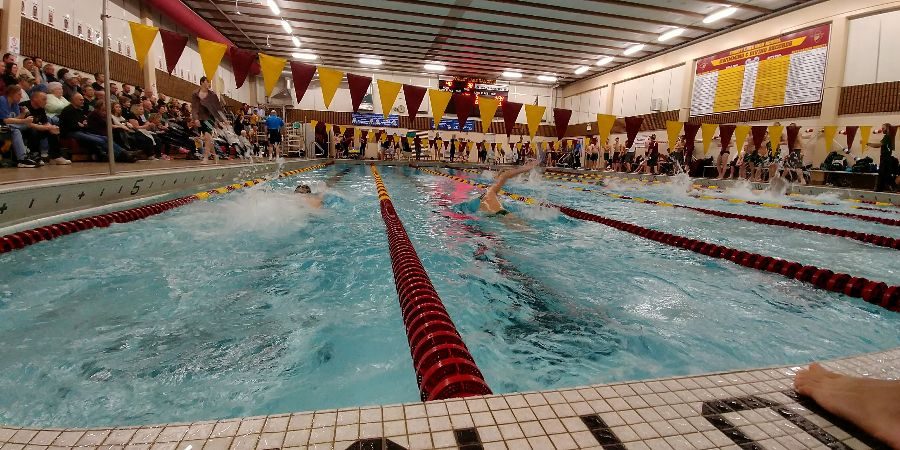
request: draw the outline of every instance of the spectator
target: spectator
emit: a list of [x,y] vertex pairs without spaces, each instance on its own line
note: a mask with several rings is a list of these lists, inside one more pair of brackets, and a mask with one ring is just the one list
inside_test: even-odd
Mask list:
[[29,101],[30,97],[30,93],[34,85],[34,79],[27,74],[23,73],[17,77],[18,85],[22,88],[23,92],[23,102]]
[[119,102],[122,108],[122,115],[126,120],[130,120],[134,118],[131,112],[131,104],[132,102],[130,97],[123,95],[119,97]]
[[51,63],[46,63],[43,67],[41,74],[42,74],[41,78],[42,78],[44,84],[48,84],[50,83],[59,81],[55,74],[56,72],[55,66]]
[[18,65],[15,63],[6,63],[5,66],[5,72],[3,78],[4,83],[8,86],[18,84]]
[[[5,88],[10,85],[5,82],[6,66],[2,64],[0,64],[0,92],[5,92]],[[12,83],[15,84],[17,83]]]
[[96,91],[105,91],[105,73],[95,73],[94,78],[95,76],[95,81],[90,86]]
[[14,63],[16,60],[15,56],[10,53],[5,53],[3,56],[2,63],[5,65],[10,63]]
[[38,67],[33,59],[26,57],[23,61],[23,65],[24,73],[31,75],[31,78],[39,84],[42,82],[40,77],[40,73]]
[[56,76],[57,80],[61,81],[65,81],[64,78],[65,74],[69,73],[69,69],[65,68],[59,68],[56,72]]
[[114,82],[110,82],[110,98],[114,100],[114,102],[118,102],[119,100],[119,92],[118,85]]
[[114,142],[124,149],[129,151],[132,150],[131,137],[134,133],[134,131],[126,119],[122,115],[122,108],[120,103],[113,103],[111,106],[112,117],[111,115],[113,130]]
[[276,114],[276,110],[272,109],[266,119],[266,127],[268,131],[268,143],[272,148],[272,153],[270,153],[269,160],[273,160],[273,154],[275,158],[280,157],[280,152],[282,139],[281,132],[285,122]]
[[47,102],[47,94],[37,90],[32,96],[30,100],[25,104],[33,120],[29,125],[26,134],[26,138],[28,145],[31,149],[39,149],[42,157],[48,157],[50,165],[70,165],[71,161],[63,157],[60,152],[59,135],[60,132],[59,127],[51,123],[45,109]]
[[36,161],[28,157],[28,150],[24,142],[23,135],[23,131],[27,129],[28,125],[32,123],[34,117],[26,117],[20,106],[22,90],[18,85],[7,86],[4,96],[0,97],[0,116],[5,124],[9,127],[12,145],[18,164],[18,168],[33,168],[43,165],[41,161]]
[[[106,126],[105,113],[95,110],[96,115],[92,119],[91,128],[88,127],[88,122],[83,109],[84,99],[81,94],[75,93],[72,98],[71,103],[59,114],[61,137],[75,139],[78,143],[101,153],[105,153],[107,149]],[[126,151],[114,143],[114,155],[117,161],[132,162],[136,160],[132,153]],[[91,133],[89,130],[100,131],[104,134]]]
[[57,82],[51,82],[48,86],[48,90],[49,94],[47,100],[46,111],[51,120],[56,119],[63,109],[71,103],[63,96],[63,88],[61,83]]
[[895,127],[889,123],[883,123],[882,128],[884,135],[882,139],[879,143],[868,143],[868,147],[876,148],[880,149],[880,157],[878,167],[878,175],[876,179],[876,192],[884,192],[882,191],[895,192],[897,188],[896,184],[897,160],[892,154],[896,147],[895,140]]
[[70,72],[66,71],[62,76],[63,82],[63,94],[65,98],[71,102],[75,94],[82,94],[81,88],[78,84],[78,80],[76,76]]
[[86,86],[83,90],[83,96],[85,100],[83,109],[84,109],[86,114],[93,110],[96,100],[94,89],[90,86]]

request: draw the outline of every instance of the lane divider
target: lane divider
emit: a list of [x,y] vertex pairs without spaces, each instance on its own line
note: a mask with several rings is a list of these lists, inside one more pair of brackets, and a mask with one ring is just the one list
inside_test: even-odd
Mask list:
[[[506,192],[501,193],[511,199],[533,204],[555,208],[567,216],[579,219],[598,223],[667,245],[688,250],[714,258],[728,260],[740,265],[762,271],[776,273],[813,285],[819,288],[857,298],[861,298],[867,302],[895,312],[900,312],[900,286],[892,285],[823,268],[782,259],[762,255],[651,229],[582,211],[565,206],[540,201],[533,198]],[[490,186],[444,173],[423,168],[418,169],[427,173],[452,179],[459,182],[486,189]]]
[[[81,218],[17,232],[0,237],[0,254],[24,248],[42,241],[48,241],[66,235],[99,227],[107,227],[114,223],[126,223],[152,216],[189,203],[198,200],[203,200],[240,189],[253,186],[268,181],[264,178],[258,178],[240,183],[236,183],[178,198],[162,202]],[[320,169],[334,162],[327,162],[301,169],[294,170],[282,173],[279,177],[293,176],[300,173]]]
[[375,182],[379,200],[381,213],[386,229],[394,278],[422,401],[438,400],[492,394],[488,386],[432,284],[393,205],[382,179],[373,164],[371,169]]

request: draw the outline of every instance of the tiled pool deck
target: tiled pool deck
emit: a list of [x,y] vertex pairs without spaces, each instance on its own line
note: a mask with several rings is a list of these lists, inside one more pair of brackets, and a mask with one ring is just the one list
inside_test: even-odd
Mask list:
[[[113,450],[229,450],[308,449],[530,449],[680,450],[685,449],[852,449],[887,448],[853,426],[827,414],[807,399],[799,398],[792,391],[793,375],[801,367],[779,367],[703,375],[433,402],[331,410],[201,422],[108,429],[58,429],[0,428],[0,450],[61,450],[73,448]],[[896,349],[826,362],[822,365],[841,373],[885,379],[900,379],[900,347]]]

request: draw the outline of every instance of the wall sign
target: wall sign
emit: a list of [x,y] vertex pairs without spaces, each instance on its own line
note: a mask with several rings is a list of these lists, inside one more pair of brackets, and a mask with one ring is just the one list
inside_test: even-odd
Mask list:
[[390,115],[385,119],[382,114],[368,113],[352,113],[351,124],[356,125],[378,127],[399,127],[399,115]]
[[[440,130],[455,131],[459,131],[458,126],[458,119],[442,119],[438,125],[437,129]],[[475,120],[467,120],[464,126],[462,131],[467,132],[471,132],[475,130]],[[434,120],[430,118],[432,128],[434,128]]]

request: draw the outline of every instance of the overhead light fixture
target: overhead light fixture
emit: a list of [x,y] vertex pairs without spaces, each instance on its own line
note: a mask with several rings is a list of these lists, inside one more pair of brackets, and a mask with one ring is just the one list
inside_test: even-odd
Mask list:
[[705,17],[702,21],[703,23],[708,24],[730,16],[737,12],[737,8],[733,6],[728,6],[709,15]]
[[644,44],[636,44],[624,50],[623,53],[626,56],[634,54],[642,50],[645,46]]
[[281,20],[281,21],[283,29],[288,33],[292,33],[292,28],[288,22],[284,19]]
[[510,71],[505,71],[501,73],[504,78],[512,78],[517,79],[522,77],[522,75],[520,72]]
[[275,0],[266,0],[267,4],[271,10],[275,15],[280,15],[280,9],[276,3]]
[[382,65],[382,60],[375,58],[365,58],[365,57],[359,59],[359,63],[363,65],[378,66]]
[[603,66],[613,61],[613,57],[609,56],[606,56],[597,61],[596,65],[599,66]]
[[685,29],[681,28],[674,28],[662,34],[658,37],[658,41],[663,42],[673,38],[679,36],[684,33]]
[[445,66],[441,64],[433,63],[429,63],[424,65],[424,69],[427,71],[440,72],[442,72],[446,70],[446,66]]
[[554,82],[558,81],[556,76],[548,75],[540,75],[536,77],[539,81],[548,82]]
[[574,74],[579,75],[586,73],[589,69],[589,67],[585,66],[581,66],[577,68],[576,68],[574,72]]
[[296,59],[309,60],[315,60],[317,59],[317,55],[312,53],[304,53],[294,52],[293,54],[292,52],[292,57]]
[[300,47],[301,45],[301,43],[298,37],[294,36],[291,36],[292,41],[295,47]]

